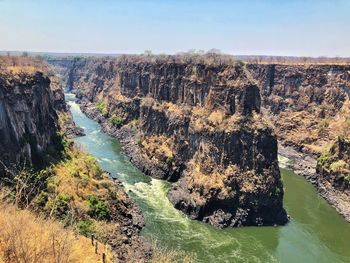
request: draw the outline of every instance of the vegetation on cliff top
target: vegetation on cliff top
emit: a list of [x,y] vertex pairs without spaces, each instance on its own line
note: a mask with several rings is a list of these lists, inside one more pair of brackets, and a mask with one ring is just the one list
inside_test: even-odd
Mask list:
[[341,181],[345,183],[341,185],[347,189],[350,185],[350,140],[343,136],[338,136],[337,140],[334,143],[329,149],[325,150],[323,154],[318,158],[317,163],[317,170],[320,172],[330,180],[329,176],[333,176],[335,181]]

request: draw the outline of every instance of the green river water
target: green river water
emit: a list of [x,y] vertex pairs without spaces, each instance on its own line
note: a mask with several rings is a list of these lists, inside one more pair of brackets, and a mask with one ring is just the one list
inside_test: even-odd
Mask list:
[[[312,262],[323,263],[350,262],[350,225],[323,199],[319,196],[313,186],[302,177],[296,175],[291,171],[281,168],[285,189],[284,205],[291,217],[291,221],[286,226],[276,227],[255,227],[233,228],[221,230],[215,229],[203,223],[189,219],[171,205],[166,196],[169,184],[163,181],[150,178],[133,166],[121,152],[121,145],[113,138],[101,132],[99,124],[85,116],[74,101],[73,95],[67,93],[66,98],[70,106],[75,122],[85,130],[86,136],[75,139],[79,144],[98,159],[102,168],[109,172],[123,183],[127,191],[131,190],[130,195],[141,208],[145,218],[146,226],[142,231],[142,235],[157,241],[159,245],[169,249],[178,250],[195,255],[197,262]],[[280,161],[282,167],[285,161],[283,157]]]

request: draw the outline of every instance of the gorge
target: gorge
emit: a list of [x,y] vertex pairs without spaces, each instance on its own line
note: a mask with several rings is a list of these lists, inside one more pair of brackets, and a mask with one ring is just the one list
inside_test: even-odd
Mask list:
[[125,151],[135,165],[151,176],[175,182],[168,195],[173,205],[194,219],[198,219],[218,227],[249,225],[266,225],[283,224],[287,222],[287,216],[282,206],[283,192],[277,161],[277,139],[271,128],[260,115],[260,99],[259,90],[243,65],[233,61],[221,62],[186,62],[174,57],[169,57],[153,62],[141,57],[127,57],[116,60],[79,60],[68,74],[68,85],[74,87],[85,113],[102,124],[105,131],[113,135],[122,141],[127,141]]
[[[349,224],[319,196],[311,184],[287,169],[291,169],[306,177],[338,212],[348,220],[348,175],[349,145],[347,130],[349,71],[348,66],[328,65],[260,65],[243,63],[226,57],[216,58],[200,58],[130,56],[119,58],[76,58],[48,60],[54,67],[54,73],[44,61],[33,62],[29,59],[20,69],[5,61],[1,63],[0,92],[1,176],[18,171],[10,164],[25,163],[49,175],[30,209],[45,214],[58,199],[61,205],[68,201],[67,213],[51,212],[62,222],[70,221],[72,211],[78,217],[72,220],[80,233],[88,237],[94,232],[98,240],[108,243],[116,259],[122,262],[159,262],[152,258],[158,252],[149,244],[151,239],[163,249],[178,249],[182,258],[193,257],[195,262],[242,262],[258,260],[272,262],[345,262],[350,256],[347,249],[350,232]],[[102,208],[102,214],[95,215],[94,204]],[[68,88],[64,99],[60,81]],[[230,227],[265,225],[235,229]],[[277,147],[282,156],[277,156]]]
[[[172,136],[171,131],[178,128],[181,121],[185,123],[189,119],[189,127],[193,129],[193,119],[196,126],[202,125],[202,130],[219,130],[233,120],[226,117],[239,110],[239,102],[227,101],[226,93],[220,90],[217,84],[229,86],[230,78],[241,78],[238,74],[227,77],[224,66],[231,63],[230,59],[221,57],[221,67],[214,66],[194,58],[189,58],[190,64],[182,68],[176,62],[176,57],[150,58],[155,63],[139,63],[144,58],[129,58],[129,63],[113,58],[107,59],[58,60],[53,62],[67,78],[68,87],[77,86],[78,96],[84,97],[88,103],[103,102],[110,113],[124,122],[114,127],[107,119],[113,116],[102,117],[99,121],[107,123],[102,127],[108,132],[121,139],[126,133],[115,131],[123,124],[129,123],[136,124],[131,120],[147,118],[142,123],[143,137],[151,137],[152,134]],[[262,64],[247,63],[244,72],[260,88],[261,100],[250,97],[250,108],[258,108],[263,121],[267,122],[267,126],[273,126],[279,142],[279,153],[294,160],[289,167],[312,182],[323,196],[349,221],[349,190],[345,172],[343,188],[341,190],[333,185],[331,177],[318,176],[316,172],[316,159],[329,148],[338,136],[348,136],[348,130],[350,66],[311,62],[314,64],[290,63]],[[169,150],[167,157],[165,152],[157,153],[158,167],[148,161],[132,160],[138,167],[158,178],[166,177],[171,181],[177,180],[179,169],[173,169],[170,174],[165,163],[172,154]],[[153,105],[153,101],[147,99],[152,106],[139,105],[139,99],[147,96],[157,100],[158,105]],[[151,143],[141,142],[141,137],[138,141],[140,148],[147,148],[158,143],[154,137]],[[174,144],[173,140],[168,140],[162,150]],[[148,125],[156,120],[160,120],[161,126]],[[132,147],[125,147],[126,153],[132,156]],[[186,211],[194,217],[198,217],[198,211]],[[182,209],[187,210],[193,209],[184,202]],[[195,112],[191,117],[186,115],[185,110]],[[157,72],[152,68],[152,64],[159,65]],[[221,164],[225,159],[218,161],[219,155],[214,162]],[[221,70],[219,80],[214,75]],[[188,196],[183,190],[180,195]],[[182,77],[177,73],[182,69]],[[206,118],[207,128],[203,123]],[[172,125],[167,130],[165,125]],[[211,167],[202,169],[210,171]],[[99,113],[95,111],[92,117]],[[146,154],[153,156],[154,152]],[[155,83],[148,83],[149,79]],[[93,108],[84,106],[84,109]],[[179,185],[183,184],[181,179]],[[176,157],[174,163],[176,167]]]

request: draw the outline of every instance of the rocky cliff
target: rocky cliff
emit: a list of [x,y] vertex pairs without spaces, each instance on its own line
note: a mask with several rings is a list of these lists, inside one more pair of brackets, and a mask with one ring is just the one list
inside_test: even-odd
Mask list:
[[[62,87],[46,63],[25,58],[10,57],[6,58],[0,57],[0,188],[1,196],[0,201],[15,202],[16,209],[25,207],[34,211],[42,216],[61,221],[62,225],[68,226],[89,238],[94,234],[97,239],[105,244],[109,244],[113,250],[113,255],[118,262],[148,262],[152,253],[150,244],[143,238],[139,234],[144,224],[143,217],[138,207],[126,194],[120,182],[111,179],[109,174],[102,171],[94,157],[87,154],[77,147],[68,138],[82,133],[81,129],[76,127],[65,101]],[[80,251],[87,254],[89,251]]]
[[205,61],[179,61],[173,57],[151,59],[136,57],[126,57],[117,59],[89,59],[76,62],[69,72],[71,83],[80,99],[83,110],[91,117],[99,121],[105,130],[119,138],[124,144],[125,151],[139,168],[151,176],[175,182],[168,195],[174,206],[194,218],[219,227],[228,226],[285,224],[288,219],[282,205],[283,189],[277,161],[277,140],[273,131],[260,115],[260,95],[258,87],[242,63],[209,63]]
[[349,118],[350,72],[350,66],[338,65],[261,65],[251,64],[247,66],[251,71],[255,79],[260,83],[262,98],[262,106],[266,111],[275,126],[279,139],[284,145],[293,147],[299,151],[317,156],[340,134],[344,132],[348,133],[350,123]]
[[316,169],[318,174],[317,181],[319,189],[326,196],[328,201],[335,206],[338,211],[350,222],[350,150],[350,140],[340,135],[335,141],[330,148],[326,150],[318,159]]
[[[336,139],[339,135],[343,138],[349,138],[350,118],[350,105],[349,101],[350,89],[350,65],[263,65],[251,64],[247,66],[256,80],[261,84],[262,104],[264,113],[273,122],[279,140],[284,147],[280,147],[281,153],[293,159],[292,168],[309,179],[316,186],[319,192],[350,222],[350,193],[347,186],[347,174],[331,168],[348,161],[347,157],[347,144]],[[316,168],[316,160],[322,153]]]
[[52,146],[56,144],[57,139],[58,125],[58,117],[55,110],[53,93],[50,87],[50,79],[39,72],[31,73],[22,72],[18,74],[13,74],[0,72],[0,160],[2,161],[1,170],[1,175],[3,175],[5,167],[10,169],[16,166],[22,165],[23,163],[32,164],[36,166],[42,166],[48,153],[56,150]]

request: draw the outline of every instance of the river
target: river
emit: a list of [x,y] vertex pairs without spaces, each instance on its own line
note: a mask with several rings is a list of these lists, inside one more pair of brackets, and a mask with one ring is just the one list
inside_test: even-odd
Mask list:
[[189,219],[171,205],[166,196],[169,184],[163,181],[150,178],[133,166],[121,152],[121,146],[117,140],[103,133],[98,123],[88,118],[80,111],[79,107],[74,101],[74,95],[66,94],[66,99],[71,107],[73,117],[78,126],[84,128],[86,135],[75,139],[84,149],[97,158],[102,168],[110,173],[121,181],[130,195],[142,209],[146,224],[141,234],[158,243],[162,247],[186,252],[195,256],[198,262],[277,262],[296,263],[311,262],[323,263],[350,262],[350,225],[323,199],[319,196],[313,186],[303,178],[283,168],[283,163],[289,160],[281,158],[281,171],[285,188],[284,205],[292,219],[286,226],[276,227],[256,227],[230,228],[219,230],[203,223]]

